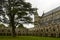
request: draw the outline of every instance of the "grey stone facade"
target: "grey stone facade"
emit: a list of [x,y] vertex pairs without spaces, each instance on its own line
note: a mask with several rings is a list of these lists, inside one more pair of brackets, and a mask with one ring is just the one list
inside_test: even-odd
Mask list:
[[[39,31],[38,34],[41,36],[49,36],[56,37],[60,37],[60,7],[58,7],[48,12],[43,14],[39,19],[38,24],[41,24],[36,26],[35,27],[34,29]],[[36,21],[37,19],[36,18],[38,17],[35,17]],[[37,16],[38,16],[38,15],[37,14]],[[37,26],[38,26],[38,27],[37,28]],[[42,35],[40,35],[40,34],[41,34]]]

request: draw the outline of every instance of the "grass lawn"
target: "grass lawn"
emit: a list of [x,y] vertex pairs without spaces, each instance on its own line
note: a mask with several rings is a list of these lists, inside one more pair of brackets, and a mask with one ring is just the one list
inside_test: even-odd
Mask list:
[[30,36],[19,36],[15,37],[9,36],[0,36],[0,40],[60,40],[60,38],[56,38],[50,37],[42,37]]

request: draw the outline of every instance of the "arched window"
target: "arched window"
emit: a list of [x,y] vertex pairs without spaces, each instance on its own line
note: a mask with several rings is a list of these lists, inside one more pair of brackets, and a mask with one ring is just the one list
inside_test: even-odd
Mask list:
[[51,33],[52,38],[53,37],[53,33]]
[[41,32],[43,32],[43,29],[41,29]]
[[54,27],[53,30],[54,31],[55,31]]
[[20,32],[19,30],[18,32]]
[[4,30],[1,31],[4,32]]
[[10,32],[10,30],[7,31]]
[[45,30],[48,32],[48,29]]

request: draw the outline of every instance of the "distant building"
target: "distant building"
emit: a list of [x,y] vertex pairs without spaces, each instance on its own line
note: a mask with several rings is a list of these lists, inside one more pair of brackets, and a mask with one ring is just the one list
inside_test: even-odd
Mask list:
[[58,24],[60,24],[60,7],[56,8],[46,13],[45,12],[40,21],[41,26],[42,25],[47,25],[51,23]]
[[[60,6],[46,13],[43,13],[43,15],[41,17],[38,17],[38,15],[37,14],[35,15],[35,23],[36,23],[34,29],[40,31],[41,34],[43,35],[46,35],[46,36],[56,36],[57,37],[57,36],[60,36]],[[42,33],[41,33],[41,30],[42,30]],[[36,15],[37,15],[37,16]],[[37,17],[38,17],[38,18]]]

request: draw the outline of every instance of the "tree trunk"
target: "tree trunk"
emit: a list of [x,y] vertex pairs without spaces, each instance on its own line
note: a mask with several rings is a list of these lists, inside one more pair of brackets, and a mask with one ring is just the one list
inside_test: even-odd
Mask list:
[[14,19],[14,15],[10,15],[11,17],[10,22],[12,29],[12,36],[15,37],[16,36],[15,27],[16,29]]
[[12,36],[15,37],[16,36],[15,27],[16,26],[12,25]]
[[[11,13],[11,0],[8,0],[9,6],[8,10],[9,8],[9,12],[10,24],[12,28],[12,36],[15,37],[16,35],[15,29],[16,27],[15,28],[14,16],[15,13]],[[14,2],[15,0],[12,1]],[[13,7],[14,9],[14,6]]]

